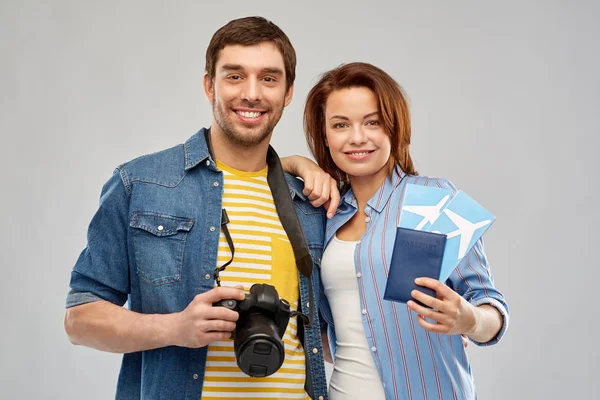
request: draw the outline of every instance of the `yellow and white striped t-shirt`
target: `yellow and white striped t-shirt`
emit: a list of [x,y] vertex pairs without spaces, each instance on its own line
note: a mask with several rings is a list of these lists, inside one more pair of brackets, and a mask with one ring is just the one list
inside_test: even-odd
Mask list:
[[[267,182],[267,168],[257,172],[248,172],[238,171],[217,161],[217,167],[224,173],[223,203],[230,220],[228,227],[235,249],[234,261],[220,274],[222,286],[243,285],[247,292],[253,283],[266,283],[275,286],[280,297],[289,301],[292,310],[297,310],[299,297],[298,274],[292,247],[278,217],[271,192]],[[206,367],[202,396],[202,400],[217,399],[309,399],[304,389],[305,377],[305,357],[302,345],[297,338],[297,318],[291,318],[283,338],[285,349],[285,359],[281,368],[274,374],[265,378],[253,378],[244,374],[236,364],[232,340],[211,343],[208,348]],[[217,262],[219,267],[231,258],[231,251],[221,230]]]

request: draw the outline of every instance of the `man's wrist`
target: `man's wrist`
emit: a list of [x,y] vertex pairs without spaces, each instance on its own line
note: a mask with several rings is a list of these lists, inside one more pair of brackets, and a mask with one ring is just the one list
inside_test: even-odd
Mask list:
[[174,313],[170,314],[154,314],[150,316],[152,318],[151,325],[155,334],[155,339],[160,347],[175,346],[179,345],[179,330],[180,322],[179,324],[180,313]]

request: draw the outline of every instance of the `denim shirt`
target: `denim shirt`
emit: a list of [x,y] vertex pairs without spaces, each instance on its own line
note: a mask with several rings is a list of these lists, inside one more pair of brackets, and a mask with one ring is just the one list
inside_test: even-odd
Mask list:
[[[67,307],[103,300],[122,306],[127,302],[132,311],[147,314],[175,313],[184,310],[194,297],[214,287],[213,272],[216,266],[221,220],[223,177],[210,153],[205,138],[206,130],[202,129],[183,144],[160,152],[140,157],[118,167],[103,188],[99,207],[89,226],[87,247],[83,250],[72,271]],[[124,354],[116,392],[116,399],[201,399],[207,347],[195,349],[170,346],[153,350]],[[303,182],[286,174],[286,181],[313,260],[312,279],[315,305],[309,303],[309,279],[299,272],[299,288],[302,310],[306,315],[319,301],[319,269],[324,239],[325,216],[323,209],[314,209],[302,193]],[[327,399],[327,391],[318,312],[310,312],[313,318],[312,325],[300,330],[306,357],[306,391],[314,399]]]

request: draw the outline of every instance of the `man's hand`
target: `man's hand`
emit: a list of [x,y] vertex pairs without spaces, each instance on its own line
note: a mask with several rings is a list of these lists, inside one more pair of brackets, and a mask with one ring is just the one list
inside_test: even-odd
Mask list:
[[[411,294],[413,298],[432,308],[430,309],[419,305],[413,301],[408,301],[407,305],[410,309],[419,314],[418,322],[425,329],[432,332],[452,335],[459,334],[468,336],[475,331],[477,324],[477,311],[475,307],[446,285],[437,280],[429,278],[416,278],[415,284],[435,290],[437,298],[432,297],[417,290],[413,290]],[[428,322],[425,318],[432,319],[434,323]]]
[[196,296],[188,306],[181,312],[177,316],[177,323],[174,341],[176,345],[184,347],[194,348],[198,348],[206,346],[212,342],[229,339],[239,317],[238,313],[224,307],[217,306],[213,306],[213,303],[226,299],[243,300],[245,296],[243,291],[239,288],[227,287],[218,287]]
[[299,156],[290,156],[281,158],[282,166],[285,171],[300,177],[304,182],[304,187],[303,194],[307,196],[311,204],[315,207],[325,206],[327,212],[327,217],[332,218],[340,202],[340,194],[337,187],[337,183],[329,174],[324,171],[313,161],[305,157]]

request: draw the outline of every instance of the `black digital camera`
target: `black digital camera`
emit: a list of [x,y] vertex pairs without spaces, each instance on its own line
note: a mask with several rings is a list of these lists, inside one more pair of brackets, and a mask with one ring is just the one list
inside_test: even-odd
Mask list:
[[225,299],[213,304],[217,306],[222,306],[230,309],[239,312],[239,318],[232,336],[234,341],[234,350],[238,366],[243,372],[252,377],[266,377],[276,372],[284,362],[285,356],[283,339],[291,314],[289,302],[280,298],[275,287],[267,284],[253,284],[244,300],[239,301],[230,299]]

